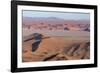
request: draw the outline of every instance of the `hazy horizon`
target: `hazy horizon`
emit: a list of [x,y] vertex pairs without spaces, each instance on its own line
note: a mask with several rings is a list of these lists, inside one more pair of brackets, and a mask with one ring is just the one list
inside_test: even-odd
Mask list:
[[90,20],[90,14],[88,13],[82,13],[68,12],[56,12],[42,11],[28,11],[24,10],[22,13],[22,16],[25,17],[38,18],[38,17],[43,18],[58,18],[68,20]]

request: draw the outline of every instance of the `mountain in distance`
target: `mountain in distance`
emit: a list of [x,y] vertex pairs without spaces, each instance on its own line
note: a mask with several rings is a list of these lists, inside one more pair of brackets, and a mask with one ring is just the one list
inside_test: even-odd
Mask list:
[[65,23],[78,24],[89,24],[90,23],[89,20],[69,20],[65,19],[67,20],[63,19],[54,17],[23,17],[23,21],[24,23],[28,23],[28,24],[33,22],[36,23],[42,22],[47,23],[45,22],[50,23]]
[[33,26],[37,24],[40,25],[41,23],[47,26],[49,24],[53,25],[62,24],[60,25],[66,24],[69,29],[73,30],[77,29],[81,29],[85,31],[90,31],[90,21],[88,20],[71,20],[63,19],[55,17],[23,17],[23,24],[28,25],[29,25]]

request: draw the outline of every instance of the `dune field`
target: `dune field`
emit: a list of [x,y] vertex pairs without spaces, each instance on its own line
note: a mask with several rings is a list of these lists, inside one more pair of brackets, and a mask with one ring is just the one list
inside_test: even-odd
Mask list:
[[[80,13],[78,14],[78,13],[55,13],[55,12],[42,12],[42,13],[40,12],[39,13],[37,12],[32,11],[32,15],[30,16],[31,13],[29,14],[28,12],[30,12],[30,11],[25,11],[25,13],[23,12],[23,20],[22,20],[22,62],[38,62],[38,61],[83,60],[83,59],[90,59],[90,19],[89,19],[89,14],[84,14],[83,13],[81,14]],[[50,13],[50,16],[48,15],[48,17],[47,18],[45,14]],[[60,14],[64,15],[63,17],[62,16],[59,16]],[[37,15],[33,13],[38,13]],[[59,14],[57,17],[56,14]],[[74,18],[74,16],[77,16]],[[40,15],[39,17],[38,15]],[[66,17],[68,15],[68,17]],[[80,15],[82,16],[80,17]],[[86,15],[85,17],[84,15]],[[26,17],[25,14],[26,14]]]
[[[79,32],[75,31],[77,32],[69,31],[63,31],[65,32],[60,31],[56,31],[54,32],[54,31],[50,33],[50,31],[44,31],[46,32],[42,31],[40,32],[41,31],[38,31],[36,32],[41,34],[43,35],[43,36],[42,40],[38,47],[36,51],[32,52],[32,43],[35,41],[34,38],[28,41],[23,41],[22,44],[22,62],[30,62],[45,61],[52,61],[67,60],[78,60],[89,59],[90,57],[90,39],[89,32],[77,31]],[[31,33],[29,34],[28,31],[22,30],[24,31],[23,34],[23,40],[24,40],[31,37],[30,35]],[[33,33],[37,31],[33,31],[31,32]],[[28,33],[27,35],[24,34]],[[58,33],[59,34],[56,34],[54,33]],[[44,37],[49,37],[47,38]],[[61,32],[63,33],[60,33]]]

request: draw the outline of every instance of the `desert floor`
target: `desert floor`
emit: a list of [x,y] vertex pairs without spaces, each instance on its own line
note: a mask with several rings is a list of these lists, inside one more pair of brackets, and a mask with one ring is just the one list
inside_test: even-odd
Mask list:
[[22,62],[31,62],[46,61],[52,61],[67,60],[78,60],[89,59],[90,57],[90,43],[89,36],[83,37],[77,36],[79,37],[70,36],[72,37],[67,36],[63,37],[59,37],[55,36],[54,38],[53,36],[48,38],[42,39],[42,41],[39,45],[38,49],[34,52],[32,52],[32,44],[34,41],[34,39],[31,40],[26,42],[22,42],[22,48],[23,46],[22,51]]

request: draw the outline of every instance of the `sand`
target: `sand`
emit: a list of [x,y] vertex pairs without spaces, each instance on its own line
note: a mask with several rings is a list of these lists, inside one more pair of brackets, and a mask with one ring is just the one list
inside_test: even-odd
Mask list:
[[31,62],[46,61],[52,61],[67,60],[78,60],[89,59],[90,57],[90,42],[89,37],[81,38],[83,37],[73,37],[75,38],[71,37],[50,37],[48,38],[42,39],[42,41],[39,46],[37,50],[34,52],[32,52],[32,44],[34,41],[34,39],[31,40],[26,42],[23,42],[22,57],[22,62]]

